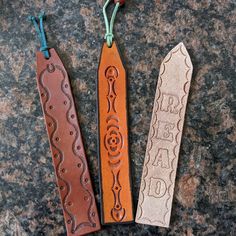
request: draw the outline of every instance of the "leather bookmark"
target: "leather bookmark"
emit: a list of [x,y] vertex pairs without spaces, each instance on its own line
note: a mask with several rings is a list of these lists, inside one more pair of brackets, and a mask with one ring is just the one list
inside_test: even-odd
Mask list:
[[190,57],[183,43],[179,43],[175,48],[170,51],[164,60],[161,65],[154,104],[154,106],[150,128],[142,176],[136,219],[137,223],[153,225],[165,227],[169,227],[174,190],[178,159],[182,135],[184,122],[185,113],[193,69]]
[[[68,236],[82,235],[96,231],[100,229],[100,223],[90,177],[84,149],[74,101],[67,73],[60,59],[55,50],[44,47],[45,51],[41,52],[37,52],[37,83],[49,140],[56,177],[61,200],[66,227]],[[41,34],[44,33],[41,27]],[[35,23],[36,19],[32,19]],[[47,54],[43,53],[47,50]]]
[[99,129],[100,164],[101,172],[102,203],[103,223],[128,222],[133,220],[131,189],[129,166],[128,141],[127,113],[126,102],[126,73],[119,55],[117,47],[114,41],[111,48],[109,48],[106,43],[104,43],[101,56],[98,74],[98,81]]
[[[99,140],[100,168],[101,191],[102,199],[101,209],[103,225],[104,224],[133,222],[133,212],[131,190],[130,170],[129,163],[128,134],[127,117],[126,73],[115,41],[110,41],[104,42],[102,50],[98,72],[98,80],[97,84],[98,98]],[[118,2],[115,7],[119,6]]]

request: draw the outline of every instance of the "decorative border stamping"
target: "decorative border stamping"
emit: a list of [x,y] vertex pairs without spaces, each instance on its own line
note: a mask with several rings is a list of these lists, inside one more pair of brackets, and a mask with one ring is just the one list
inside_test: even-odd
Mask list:
[[183,43],[179,43],[175,48],[171,50],[162,63],[157,88],[149,134],[141,184],[136,218],[136,222],[139,223],[168,227],[169,226],[174,189],[174,185],[177,167],[178,158],[182,134],[185,112],[192,74],[192,64],[187,51]]

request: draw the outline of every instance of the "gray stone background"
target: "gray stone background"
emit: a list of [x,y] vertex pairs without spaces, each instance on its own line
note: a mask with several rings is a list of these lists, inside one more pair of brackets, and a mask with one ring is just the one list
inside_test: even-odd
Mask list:
[[[129,116],[130,140],[130,156],[132,168],[133,192],[134,204],[136,208],[141,175],[159,68],[164,56],[177,44],[182,40],[189,52],[194,66],[194,70],[180,154],[170,229],[135,224],[104,227],[97,235],[236,235],[236,214],[235,210],[236,200],[235,174],[236,140],[236,104],[235,100],[236,86],[236,45],[236,0],[165,0],[126,0],[126,6],[119,11],[115,26],[115,35],[125,62],[128,74]],[[36,84],[36,75],[35,52],[40,47],[33,25],[26,20],[28,15],[37,15],[41,10],[45,10],[48,16],[45,25],[49,46],[56,49],[65,65],[71,80],[86,150],[97,200],[99,203],[98,174],[96,104],[96,78],[99,56],[105,30],[102,12],[103,1],[85,0],[46,0],[42,1],[24,0],[0,0],[0,158],[0,236],[21,235],[66,235],[55,179],[46,132]]]

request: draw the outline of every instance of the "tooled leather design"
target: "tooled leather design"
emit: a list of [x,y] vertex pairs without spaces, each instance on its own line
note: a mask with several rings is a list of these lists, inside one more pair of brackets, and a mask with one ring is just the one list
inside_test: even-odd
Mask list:
[[[178,159],[178,150],[180,146],[182,129],[180,127],[180,123],[184,122],[185,109],[188,93],[186,86],[190,84],[191,79],[191,75],[190,73],[191,69],[191,65],[189,65],[187,60],[188,56],[183,51],[181,44],[179,45],[170,52],[163,62],[161,68],[159,81],[157,87],[157,93],[155,101],[151,124],[147,149],[146,158],[144,165],[143,176],[142,176],[138,206],[137,215],[137,219],[141,219],[147,222],[152,223],[158,223],[162,225],[167,225],[166,219],[167,215],[171,210],[171,206],[169,206],[170,202],[172,195],[171,197],[170,189],[173,188],[175,177],[173,177],[173,173],[175,172],[173,163]],[[164,79],[164,75],[166,71],[166,65],[172,58],[178,51],[184,57],[184,61],[186,68],[186,72],[184,80],[187,81],[183,84],[182,89],[184,93],[181,99],[181,106],[178,113],[177,132],[174,140],[175,144],[173,150],[174,157],[170,164],[171,170],[169,176],[169,180],[170,184],[167,189],[166,194],[168,195],[165,202],[164,207],[165,207],[163,216],[161,221],[154,218],[149,218],[144,216],[143,205],[145,199],[145,195],[144,191],[146,190],[148,186],[146,177],[148,176],[149,171],[148,166],[151,160],[150,152],[154,147],[154,143],[155,127],[157,123],[158,119],[158,112],[160,109],[160,98],[162,93],[161,89]]]
[[113,66],[109,66],[105,72],[105,76],[107,80],[108,86],[107,100],[108,102],[108,113],[106,121],[107,127],[107,131],[104,138],[104,145],[108,153],[109,160],[108,161],[113,177],[113,183],[112,190],[114,197],[114,205],[111,211],[111,217],[117,222],[121,222],[125,215],[125,210],[122,205],[120,198],[120,193],[122,190],[122,186],[120,185],[119,178],[120,170],[122,163],[121,155],[121,151],[124,145],[123,137],[119,129],[119,119],[116,111],[115,104],[117,96],[115,89],[115,84],[118,77],[118,70]]
[[[66,192],[65,196],[62,199],[63,208],[66,213],[69,217],[66,222],[71,225],[71,232],[72,234],[87,226],[92,227],[96,227],[96,223],[93,219],[95,212],[96,211],[92,212],[95,206],[95,200],[92,193],[86,186],[86,185],[89,180],[89,176],[86,176],[86,172],[88,172],[87,165],[85,161],[85,157],[81,156],[76,148],[76,143],[79,142],[80,137],[79,127],[71,122],[69,115],[71,110],[74,106],[72,97],[69,90],[67,90],[69,87],[69,83],[68,78],[66,73],[62,67],[58,65],[50,64],[47,68],[42,71],[39,76],[39,81],[40,89],[44,97],[42,100],[43,108],[47,121],[51,122],[51,127],[53,127],[50,136],[50,141],[51,145],[57,152],[60,158],[59,163],[55,166],[57,178],[66,185],[63,187]],[[72,145],[72,149],[73,153],[78,159],[81,164],[82,172],[80,176],[80,183],[83,190],[87,193],[86,197],[89,202],[89,206],[87,212],[87,219],[89,220],[79,223],[76,221],[76,217],[72,210],[68,205],[68,200],[73,190],[71,185],[69,181],[65,178],[61,172],[64,168],[63,167],[63,162],[65,162],[65,158],[63,154],[63,150],[61,150],[58,144],[54,141],[57,137],[55,139],[55,135],[58,129],[58,121],[50,113],[50,108],[49,104],[50,96],[50,92],[46,85],[42,82],[46,73],[54,73],[56,70],[60,71],[63,79],[61,81],[61,91],[67,99],[69,103],[66,115],[67,122],[74,128],[75,134],[74,139]]]
[[70,102],[69,105],[70,106],[68,110],[67,111],[67,116],[66,114],[67,120],[72,126],[73,126],[76,131],[76,135],[72,145],[73,148],[72,148],[74,155],[76,155],[80,160],[83,164],[82,165],[83,171],[81,175],[80,181],[84,189],[86,189],[86,190],[90,197],[90,203],[88,211],[88,216],[90,223],[82,223],[75,228],[75,232],[76,231],[83,225],[81,224],[87,224],[85,225],[95,227],[96,225],[95,221],[93,220],[91,216],[93,215],[92,210],[92,209],[95,205],[95,201],[93,197],[93,195],[90,191],[86,186],[87,177],[86,174],[89,170],[87,165],[85,162],[85,157],[80,156],[76,148],[76,142],[79,138],[79,135],[80,133],[78,129],[78,126],[75,125],[71,122],[69,117],[70,111],[73,105],[71,94],[66,91],[65,87],[66,79],[66,75],[64,71],[60,66],[56,66],[56,68],[60,70],[63,74],[64,75],[64,79],[61,85],[61,88],[63,92],[66,96]]

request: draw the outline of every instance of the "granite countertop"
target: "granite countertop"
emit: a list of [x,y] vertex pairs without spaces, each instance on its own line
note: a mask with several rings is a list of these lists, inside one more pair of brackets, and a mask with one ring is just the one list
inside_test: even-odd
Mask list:
[[[166,1],[156,0],[128,0],[125,8],[119,11],[115,26],[115,35],[125,62],[128,74],[129,117],[130,139],[130,156],[132,168],[133,194],[135,209],[136,208],[147,139],[160,64],[164,57],[174,46],[183,41],[190,54],[194,68],[179,160],[170,229],[137,224],[107,226],[94,235],[205,235],[236,235],[236,189],[235,185],[236,129],[236,104],[235,100],[236,88],[236,27],[236,0],[213,1],[207,0]],[[105,29],[102,14],[103,1],[79,0],[48,0],[42,1],[0,0],[0,159],[0,236],[25,235],[66,235],[65,229],[45,127],[36,84],[36,74],[35,53],[39,46],[34,27],[27,21],[28,14],[37,15],[43,9],[48,15],[45,25],[49,45],[57,50],[68,71],[71,81],[86,150],[97,200],[99,203],[98,174],[96,107],[96,89],[97,67]]]

